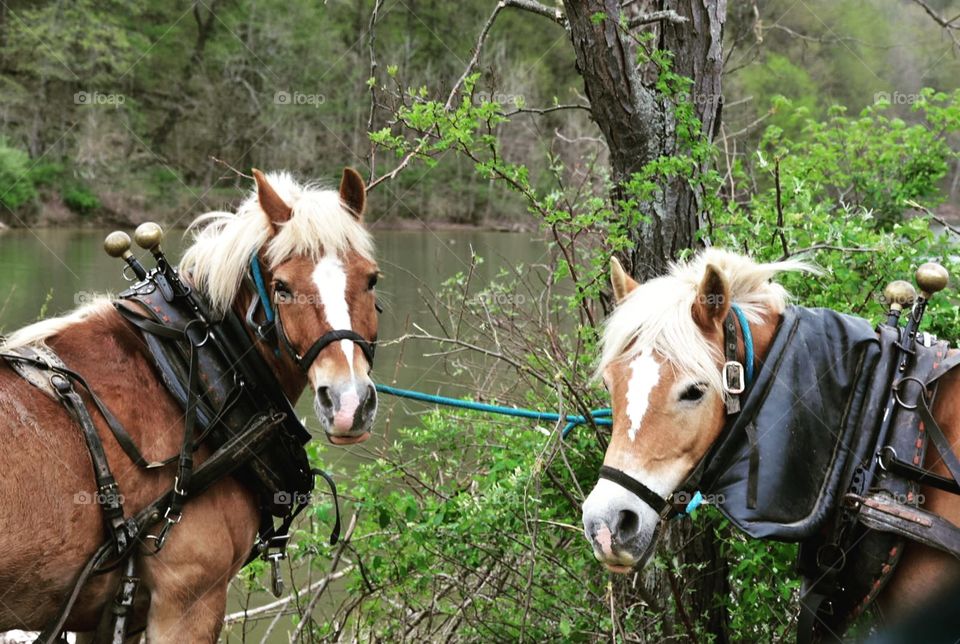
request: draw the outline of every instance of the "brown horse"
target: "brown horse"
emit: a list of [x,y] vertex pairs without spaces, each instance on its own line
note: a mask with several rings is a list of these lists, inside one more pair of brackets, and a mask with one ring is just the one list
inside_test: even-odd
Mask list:
[[[353,169],[345,169],[338,192],[299,185],[287,174],[255,174],[257,189],[236,213],[209,213],[195,221],[196,238],[181,262],[181,274],[202,293],[215,311],[233,310],[241,316],[256,295],[243,281],[255,253],[261,258],[266,285],[292,345],[301,352],[330,329],[348,329],[373,342],[378,329],[374,289],[377,273],[371,238],[361,223],[366,201],[364,182]],[[66,410],[0,362],[0,469],[3,479],[0,501],[0,630],[39,630],[52,618],[80,568],[106,537],[100,509],[93,500],[95,487],[87,445]],[[187,503],[182,521],[156,556],[137,552],[137,570],[142,579],[133,626],[144,628],[150,642],[215,642],[221,629],[229,583],[251,552],[261,516],[251,491],[229,476]],[[43,342],[55,351],[69,368],[81,374],[130,434],[148,460],[160,460],[178,452],[184,429],[182,410],[156,375],[139,332],[105,299],[60,318],[44,321],[12,334],[0,351]],[[256,346],[276,375],[288,399],[295,402],[308,383],[315,392],[315,409],[322,427],[335,445],[367,439],[377,404],[366,357],[354,341],[330,342],[304,372],[286,353],[276,353],[262,341]],[[175,464],[147,471],[132,464],[97,413],[93,415],[129,516],[171,488]],[[85,587],[65,627],[80,632],[95,629],[101,611],[116,586],[118,572],[93,578]],[[200,447],[197,460],[202,461],[210,451]]]
[[[583,505],[583,527],[596,557],[610,570],[624,573],[644,564],[653,549],[663,516],[641,497],[668,499],[688,479],[720,436],[727,422],[722,371],[730,357],[724,346],[724,324],[733,303],[745,314],[753,340],[757,365],[763,365],[786,307],[787,292],[771,280],[779,271],[805,269],[797,262],[758,264],[745,257],[713,248],[685,264],[675,265],[668,275],[639,284],[628,276],[616,260],[612,260],[612,286],[618,305],[605,327],[599,372],[611,396],[614,420],[611,439],[603,465],[624,473],[650,491],[637,493],[608,477],[600,479]],[[878,599],[886,615],[900,614],[913,609],[960,572],[960,563],[948,554],[916,543],[908,543],[896,571]],[[960,440],[960,373],[954,370],[941,379],[933,413],[953,446]],[[960,497],[934,488],[923,487],[924,508],[960,525]],[[943,476],[951,476],[933,448],[927,454],[926,467]],[[745,361],[745,345],[741,334],[735,346],[736,360]]]

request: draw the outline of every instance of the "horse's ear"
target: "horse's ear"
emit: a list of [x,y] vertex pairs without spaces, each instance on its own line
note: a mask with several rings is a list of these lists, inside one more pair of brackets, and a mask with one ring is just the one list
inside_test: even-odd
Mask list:
[[696,297],[692,306],[692,315],[695,322],[705,331],[715,331],[726,317],[730,308],[730,301],[729,286],[726,278],[722,272],[712,264],[707,264],[705,272],[698,289]]
[[292,215],[292,208],[287,204],[283,200],[275,191],[261,171],[255,168],[251,171],[257,184],[258,198],[261,207],[266,214],[272,226],[276,227],[276,225],[286,223]]
[[638,287],[638,283],[626,272],[619,261],[615,256],[611,256],[610,265],[610,277],[616,303],[618,304],[635,289]]
[[343,203],[351,212],[358,221],[361,220],[365,210],[366,200],[366,189],[365,184],[360,174],[351,167],[344,168],[342,177],[339,188],[340,197]]

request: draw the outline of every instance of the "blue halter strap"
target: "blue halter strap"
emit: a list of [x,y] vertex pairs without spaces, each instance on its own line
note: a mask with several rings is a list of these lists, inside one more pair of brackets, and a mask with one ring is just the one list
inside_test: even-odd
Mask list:
[[275,314],[266,289],[258,256],[255,252],[251,257],[250,264],[252,278],[265,313],[266,320],[268,324],[274,322],[275,318]]
[[752,383],[754,375],[754,345],[750,326],[745,314],[739,306],[735,304],[731,304],[731,308],[738,320],[742,335],[745,349],[745,361],[746,383],[748,386]]

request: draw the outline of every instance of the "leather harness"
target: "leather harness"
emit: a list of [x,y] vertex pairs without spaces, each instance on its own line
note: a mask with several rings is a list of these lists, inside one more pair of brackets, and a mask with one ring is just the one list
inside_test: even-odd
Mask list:
[[[341,339],[356,342],[372,367],[375,343],[350,330],[332,330],[315,341],[301,356],[293,347],[269,301],[256,254],[252,259],[249,281],[256,293],[245,325],[231,310],[221,317],[213,316],[203,297],[187,285],[161,255],[156,267],[113,302],[119,314],[140,331],[160,380],[185,412],[184,433],[179,452],[159,462],[147,462],[128,433],[80,375],[69,368],[46,346],[24,347],[1,354],[20,375],[60,401],[81,428],[93,463],[98,501],[102,507],[109,538],[80,570],[56,617],[41,633],[36,642],[56,642],[80,593],[90,577],[124,567],[114,600],[105,609],[93,642],[123,642],[139,581],[134,569],[136,547],[151,541],[153,554],[163,547],[172,529],[180,522],[186,501],[226,476],[234,475],[257,496],[262,520],[248,562],[260,556],[271,563],[273,592],[279,596],[283,590],[279,561],[284,558],[292,521],[308,506],[316,475],[324,477],[331,489],[337,515],[330,544],[339,540],[340,518],[335,482],[324,472],[310,468],[304,446],[311,436],[298,420],[274,373],[254,345],[260,341],[271,342],[277,355],[283,347],[304,372],[326,346]],[[125,516],[120,490],[110,470],[99,434],[76,386],[80,386],[131,461],[146,470],[176,463],[174,483],[166,493],[133,516]],[[214,453],[195,469],[193,453],[203,443]],[[254,321],[258,308],[263,308],[268,320],[259,324]],[[155,535],[147,531],[160,520],[163,524]]]
[[[849,407],[836,418],[857,424],[835,447],[849,456],[846,463],[836,461],[833,489],[823,490],[804,521],[784,525],[778,533],[776,524],[762,528],[768,533],[755,536],[801,541],[798,568],[804,578],[798,641],[837,641],[849,624],[871,604],[893,574],[907,539],[960,557],[960,527],[920,507],[920,486],[927,486],[960,495],[960,462],[931,412],[939,379],[960,365],[960,353],[948,355],[948,344],[918,330],[926,303],[920,299],[903,327],[894,312],[878,327],[864,352],[872,355],[868,367],[865,356],[853,361],[858,389],[849,393]],[[725,320],[723,381],[728,420],[718,444],[729,434],[731,424],[742,427],[749,447],[745,452],[730,452],[715,444],[679,489],[686,490],[717,484],[716,471],[728,471],[727,458],[744,458],[743,478],[734,478],[744,510],[719,502],[717,507],[740,527],[749,510],[757,507],[762,459],[750,395],[764,396],[765,392],[752,392],[752,359],[744,366],[738,354],[738,322],[745,346],[752,345],[747,319],[732,310]],[[661,520],[681,514],[678,500],[691,498],[688,492],[678,492],[665,499],[624,472],[603,465],[599,477],[615,482],[633,493],[659,514]],[[941,476],[923,467],[928,445],[934,448],[951,476]],[[776,357],[768,356],[760,371],[775,368]],[[790,333],[783,341],[795,341],[791,329],[780,328],[778,333]],[[747,406],[741,411],[740,394],[746,395]],[[794,431],[785,424],[772,430]],[[830,344],[829,336],[819,339]]]

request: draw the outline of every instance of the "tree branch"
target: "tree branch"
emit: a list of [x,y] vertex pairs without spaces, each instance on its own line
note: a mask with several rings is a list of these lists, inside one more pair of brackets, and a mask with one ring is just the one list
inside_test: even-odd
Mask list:
[[636,16],[629,19],[626,26],[630,29],[643,25],[664,21],[676,24],[682,24],[688,21],[686,17],[679,15],[675,10],[662,10]]
[[956,32],[960,31],[960,15],[948,20],[942,17],[935,11],[923,0],[913,0],[913,2],[921,7],[937,24],[943,28],[953,41],[956,48],[960,51],[960,40]]

